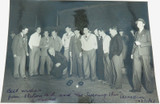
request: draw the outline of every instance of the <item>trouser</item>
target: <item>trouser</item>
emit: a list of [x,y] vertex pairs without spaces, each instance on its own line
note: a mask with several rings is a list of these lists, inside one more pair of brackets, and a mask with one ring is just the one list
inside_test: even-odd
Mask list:
[[29,72],[30,76],[34,75],[38,75],[38,70],[40,55],[40,49],[37,47],[33,47],[33,48],[30,53],[30,57],[29,68]]
[[96,74],[98,79],[100,80],[104,80],[104,69],[103,56],[104,58],[103,53],[101,54],[99,53],[95,56],[97,56],[96,59]]
[[87,78],[91,77],[91,80],[95,80],[96,78],[96,51],[95,50],[92,50],[88,51],[84,51],[83,54],[83,63],[84,75],[85,79],[89,79]]
[[50,74],[51,68],[51,60],[49,56],[48,55],[46,56],[41,56],[40,69],[40,74],[44,74],[45,72],[44,67],[45,69],[45,62],[47,66],[47,73]]
[[104,63],[104,80],[106,80],[109,84],[110,85],[111,85],[113,80],[112,78],[113,72],[112,74],[113,71],[112,70],[111,63],[109,58],[109,54],[107,53],[105,54],[104,55],[103,61]]
[[[69,66],[69,59],[70,61],[69,53],[69,49],[65,50],[64,51],[64,55],[66,58],[68,62],[68,66],[64,69],[63,73],[64,77],[68,77],[68,76],[69,72],[68,74],[69,70],[68,72],[69,68],[68,70]],[[71,70],[71,69],[70,68],[70,70]]]
[[153,90],[153,72],[150,65],[150,56],[142,56],[138,57],[134,57],[133,62],[133,84],[134,90],[139,90],[140,92],[141,88],[141,78],[142,72],[144,77],[144,82],[146,90],[150,92],[154,91]]
[[121,63],[121,67],[124,68],[125,67],[124,63],[123,54],[121,53],[119,58],[120,58]]
[[113,70],[112,68],[113,72],[113,86],[116,88],[122,88],[122,69],[121,60],[121,56],[116,55],[115,54],[112,58],[111,64],[112,62],[112,66]]
[[72,72],[71,72],[73,76],[83,77],[82,64],[82,58],[78,56],[80,55],[78,54],[72,54],[72,59],[71,57],[72,61],[71,59],[72,63],[72,67],[71,65],[72,69]]
[[25,54],[21,56],[16,56],[14,59],[14,77],[18,78],[19,76],[19,72],[21,76],[22,77],[26,77],[25,70],[26,59],[26,55]]

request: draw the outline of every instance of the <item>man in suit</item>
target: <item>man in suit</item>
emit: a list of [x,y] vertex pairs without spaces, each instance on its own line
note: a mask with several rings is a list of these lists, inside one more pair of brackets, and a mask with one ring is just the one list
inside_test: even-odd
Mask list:
[[112,82],[113,81],[111,88],[121,89],[122,87],[122,68],[121,61],[122,63],[121,58],[121,54],[123,49],[123,45],[121,37],[118,33],[117,28],[115,27],[113,27],[109,29],[109,31],[111,35],[112,39],[111,37],[110,46],[110,53],[109,55],[111,60],[112,66],[113,70],[112,68],[113,73],[112,80],[113,78]]
[[[153,75],[153,71],[150,64],[151,60],[151,42],[150,33],[148,29],[147,31],[144,27],[145,25],[145,21],[141,18],[140,18],[135,22],[138,28],[138,31],[135,33],[134,38],[135,36],[135,41],[133,46],[131,58],[133,59],[133,89],[129,91],[134,92],[140,92],[141,90],[141,76],[143,72],[145,86],[147,93],[152,93],[153,91],[153,77],[152,79]],[[143,71],[142,69],[143,67]]]
[[80,31],[76,30],[74,31],[75,35],[76,36],[72,36],[70,41],[69,50],[70,54],[70,58],[72,62],[72,67],[71,65],[72,69],[71,67],[72,70],[70,70],[70,75],[75,76],[79,76],[77,77],[83,78],[82,65],[82,54],[81,43],[80,38],[81,40]]
[[38,75],[38,70],[40,55],[40,50],[39,46],[41,38],[40,32],[41,34],[41,29],[39,26],[36,30],[36,32],[31,35],[29,40],[30,54],[29,70],[29,74],[30,76],[37,75]]
[[53,38],[49,37],[49,35],[48,31],[44,31],[44,36],[45,37],[41,38],[40,45],[41,46],[39,46],[41,51],[40,54],[41,58],[40,63],[40,73],[42,76],[45,72],[44,67],[45,69],[45,62],[47,66],[47,73],[50,74],[51,68],[50,64],[51,66],[51,60],[49,56],[47,51],[51,45],[52,43],[51,44],[52,40],[52,39]]
[[12,44],[12,49],[14,60],[14,76],[15,78],[19,78],[21,76],[22,78],[26,78],[25,68],[26,62],[26,54],[28,57],[29,53],[28,55],[27,40],[28,40],[27,38],[28,28],[23,28],[21,32],[17,35],[14,36]]

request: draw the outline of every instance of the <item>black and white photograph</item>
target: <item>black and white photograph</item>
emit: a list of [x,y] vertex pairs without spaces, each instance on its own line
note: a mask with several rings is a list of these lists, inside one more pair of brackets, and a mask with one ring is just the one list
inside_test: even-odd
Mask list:
[[43,0],[10,0],[9,11],[9,19],[5,66],[1,100],[2,103],[159,103],[155,74],[155,69],[152,42],[152,36],[148,8],[148,1],[65,1]]

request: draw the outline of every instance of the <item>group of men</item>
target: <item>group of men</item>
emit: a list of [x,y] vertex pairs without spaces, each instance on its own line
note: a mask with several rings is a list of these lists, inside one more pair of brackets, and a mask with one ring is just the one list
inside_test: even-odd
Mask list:
[[[113,27],[109,28],[110,36],[105,33],[103,29],[95,29],[93,33],[87,28],[83,28],[83,33],[84,33],[81,37],[80,31],[76,29],[73,33],[70,27],[65,28],[66,33],[62,37],[62,39],[58,36],[56,31],[52,31],[50,37],[48,31],[44,31],[42,38],[41,33],[41,29],[39,26],[36,30],[36,32],[31,35],[28,43],[27,38],[28,28],[23,28],[21,32],[13,38],[12,48],[14,59],[14,77],[17,78],[21,77],[26,79],[26,71],[25,66],[26,60],[26,56],[29,56],[29,76],[42,75],[46,73],[50,75],[51,74],[56,78],[64,78],[72,76],[87,80],[89,79],[92,81],[98,80],[104,82],[108,82],[111,88],[122,89],[122,70],[124,66],[123,60],[125,56],[122,54],[124,49],[125,49],[125,45],[123,44],[122,33],[118,31],[117,27]],[[148,30],[144,29],[145,23],[143,19],[140,18],[135,22],[139,30],[136,33],[132,32],[135,40],[131,57],[133,60],[133,88],[130,92],[139,92],[141,89],[141,76],[142,72],[144,72],[146,91],[149,93],[153,92],[152,79],[150,61],[150,55],[151,45],[150,34]],[[64,47],[64,52],[62,56],[61,52],[62,47]],[[30,49],[30,54],[28,51],[28,44]]]

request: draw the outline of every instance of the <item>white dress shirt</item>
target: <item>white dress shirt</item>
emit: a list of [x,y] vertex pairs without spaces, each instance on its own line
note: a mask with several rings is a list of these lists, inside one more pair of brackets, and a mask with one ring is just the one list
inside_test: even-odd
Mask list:
[[33,47],[39,47],[40,42],[41,38],[41,35],[36,32],[32,34],[29,41],[29,45],[30,49],[33,49]]
[[73,35],[74,37],[74,33],[72,32],[68,33],[70,34],[66,33],[64,34],[62,38],[62,45],[63,45],[65,50],[69,49],[70,40]]
[[97,44],[97,40],[95,35],[93,34],[88,35],[90,36],[83,35],[81,38],[82,49],[85,51],[89,51],[93,49],[97,49],[98,48]]
[[105,36],[103,38],[103,48],[104,54],[107,53],[109,54],[109,50],[110,44],[111,39],[110,36],[109,36],[105,34]]

